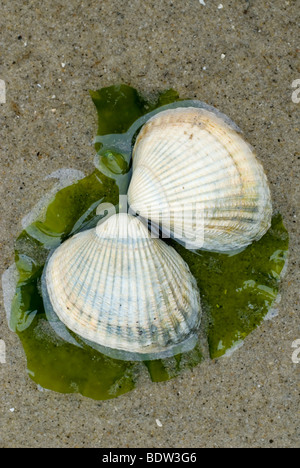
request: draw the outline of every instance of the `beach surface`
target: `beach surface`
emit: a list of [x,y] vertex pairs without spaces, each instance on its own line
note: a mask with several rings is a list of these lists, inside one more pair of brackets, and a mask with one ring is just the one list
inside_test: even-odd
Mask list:
[[266,321],[247,337],[243,345],[230,356],[203,363],[168,382],[154,383],[145,375],[133,391],[112,400],[96,401],[77,394],[62,394],[41,389],[27,375],[25,354],[18,336],[8,329],[2,293],[0,297],[0,339],[5,345],[5,354],[0,363],[0,447],[87,447],[104,448],[257,447],[299,447],[299,365],[293,358],[293,343],[300,339],[299,282],[300,152],[299,148],[300,74],[299,47],[299,6],[295,0],[250,1],[190,0],[117,0],[64,1],[60,0],[29,1],[5,0],[1,3],[0,30],[0,77],[2,84],[0,111],[0,208],[1,275],[14,262],[14,241],[22,229],[22,219],[51,187],[54,182],[45,178],[54,171],[70,168],[89,174],[93,169],[94,148],[92,142],[97,130],[97,115],[88,91],[123,83],[134,87],[148,98],[170,88],[177,90],[182,98],[201,100],[225,113],[241,128],[263,164],[270,183],[274,209],[282,214],[290,236],[290,248],[288,269],[281,285],[281,300],[276,318]]

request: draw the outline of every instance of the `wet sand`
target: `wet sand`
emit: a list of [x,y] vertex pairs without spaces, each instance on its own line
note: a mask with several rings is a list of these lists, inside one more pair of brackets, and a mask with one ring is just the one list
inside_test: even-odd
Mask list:
[[292,100],[292,83],[300,77],[299,46],[299,9],[296,1],[224,1],[221,9],[219,1],[207,0],[203,6],[198,0],[101,1],[28,1],[4,0],[2,4],[0,20],[0,78],[6,83],[6,103],[0,104],[1,210],[0,226],[1,274],[12,264],[14,240],[21,231],[21,219],[53,184],[44,178],[52,172],[67,167],[90,173],[95,152],[92,143],[97,128],[97,115],[87,90],[122,83],[133,86],[148,97],[169,88],[175,88],[183,98],[196,98],[216,107],[230,117],[244,132],[247,139],[255,148],[269,178],[274,208],[282,213],[291,238],[289,267],[281,288],[281,300],[278,317],[264,323],[246,339],[244,345],[229,357],[205,363],[169,382],[154,384],[145,376],[135,390],[116,399],[96,402],[76,394],[67,395],[41,390],[27,377],[25,355],[18,337],[8,329],[1,294],[0,337],[6,344],[6,363],[0,363],[0,447],[299,447],[299,365],[292,361],[292,343],[300,337],[299,302],[299,119],[300,103]]

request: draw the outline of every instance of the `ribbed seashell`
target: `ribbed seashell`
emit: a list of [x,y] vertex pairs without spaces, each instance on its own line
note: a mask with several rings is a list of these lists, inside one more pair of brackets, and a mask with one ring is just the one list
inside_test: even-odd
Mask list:
[[178,352],[190,349],[195,345],[200,321],[200,299],[196,282],[187,265],[175,250],[159,239],[152,239],[149,231],[138,218],[125,214],[120,214],[112,216],[96,228],[77,234],[65,242],[53,253],[48,262],[44,279],[48,298],[55,313],[68,328],[90,342],[100,345],[100,350],[114,357],[133,360],[153,359],[172,355]]
[[145,124],[137,138],[133,152],[133,174],[128,193],[128,200],[131,208],[141,216],[160,226],[163,232],[174,237],[189,248],[226,252],[242,249],[252,242],[261,238],[270,227],[272,210],[270,194],[266,176],[262,166],[255,156],[253,150],[233,125],[220,115],[206,109],[191,107],[186,107],[163,111],[152,118]]

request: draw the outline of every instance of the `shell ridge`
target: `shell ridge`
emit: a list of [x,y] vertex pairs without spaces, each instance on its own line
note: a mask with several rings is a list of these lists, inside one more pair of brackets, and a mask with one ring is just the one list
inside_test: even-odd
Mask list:
[[[70,292],[69,294],[65,293],[66,298],[68,303],[71,305],[75,306],[75,307],[77,311],[77,308],[74,299],[73,300],[74,294],[74,287],[76,292],[77,290],[77,286],[80,281],[81,277],[79,275],[74,282],[72,274],[68,279],[69,281],[66,280],[66,275],[64,274],[62,279],[61,276],[62,272],[59,270],[60,265],[58,265],[59,276],[59,280],[63,283],[65,290],[70,286],[72,285],[72,287],[70,287]],[[59,303],[60,307],[60,313],[63,313],[63,309],[61,301],[59,301],[59,298],[56,298]],[[87,242],[84,251],[88,250],[88,246],[93,243],[91,242]],[[84,257],[82,255],[82,259],[80,262],[80,266],[83,261],[84,261]],[[64,245],[64,250],[66,249],[66,245]],[[65,254],[64,257],[66,257]],[[69,268],[68,271],[70,271]],[[56,261],[56,256],[55,259]]]
[[[91,309],[91,301],[97,300],[97,283],[95,277],[95,272],[96,268],[95,267],[98,263],[102,255],[102,248],[100,251],[99,248],[98,241],[95,241],[95,236],[93,239],[93,244],[94,244],[92,249],[90,249],[88,257],[85,255],[84,259],[85,263],[84,267],[85,275],[83,279],[82,277],[81,284],[81,289],[78,291],[78,295],[83,292],[84,292],[86,311],[83,315],[85,320],[91,319],[90,313],[87,311]],[[87,280],[90,276],[93,271],[93,281],[89,283]],[[90,263],[86,261],[91,258],[92,259]]]
[[[82,262],[78,265],[81,266],[81,263],[84,263],[84,267],[81,271],[81,274],[85,276],[78,275],[75,283],[73,283],[73,288],[79,283],[81,284],[80,288],[77,292],[78,297],[84,290],[84,294],[85,300],[84,305],[88,306],[89,305],[87,300],[89,299],[89,295],[92,289],[93,283],[88,286],[86,281],[89,276],[91,271],[96,263],[98,247],[97,243],[96,243],[93,238],[92,247],[90,250],[87,249],[84,256],[82,258]],[[91,265],[87,266],[87,261],[86,255],[88,251],[89,253],[88,257],[93,259]],[[80,315],[83,315],[85,319],[88,314],[82,311]],[[79,268],[77,268],[77,273]],[[75,307],[75,302],[74,305]]]
[[[150,296],[150,305],[146,297],[146,291],[142,287],[142,295],[143,303],[145,304],[146,316],[142,317],[141,312],[142,308],[139,309],[138,324],[137,331],[139,335],[145,346],[153,346],[152,337],[149,332],[151,328],[153,318],[152,316],[153,312],[156,313],[156,309]],[[141,266],[141,274],[146,285],[146,278],[148,281],[151,287],[153,283],[153,277],[151,276],[151,272],[150,265],[152,264],[153,268],[152,273],[154,273],[157,279],[157,271],[156,266],[154,262],[154,257],[149,239],[144,243],[146,244],[144,249],[147,261],[141,257],[141,253],[142,249],[138,251],[140,266]],[[158,281],[156,286],[160,289],[161,285]],[[148,322],[148,332],[147,334],[146,321]],[[150,289],[149,287],[148,293]]]
[[[159,203],[163,203],[164,191],[164,189],[162,185],[150,168],[145,166],[141,166],[143,167],[139,170],[144,169],[144,174],[146,173],[148,177],[148,180],[150,177],[150,179],[153,184],[153,190],[149,193],[148,197],[143,199],[143,204],[146,208],[147,207],[153,208],[155,199],[153,195],[154,190],[155,191],[161,194],[160,201]],[[136,185],[135,191],[138,191],[140,189],[144,189],[144,185],[143,183]],[[128,196],[132,199],[132,188],[131,190],[129,186]],[[135,205],[136,204],[132,203],[132,206],[135,210]],[[133,181],[134,179],[134,175],[132,179]],[[167,200],[165,196],[164,200]],[[159,191],[160,188],[160,192]]]
[[[180,155],[180,146],[178,149],[178,139],[175,139],[170,143],[169,139],[157,139],[156,145],[152,148],[148,141],[152,141],[149,136],[145,141],[139,143],[134,147],[133,152],[133,160],[136,160],[136,165],[141,162],[141,157],[143,161],[148,161],[150,152],[162,155],[166,153],[165,149],[168,148],[168,157],[171,153],[174,158],[175,153],[173,149],[177,146],[178,150],[177,150]],[[154,160],[154,169],[156,169],[158,164],[160,170],[164,169],[169,167],[169,163],[168,158],[158,158],[156,162]],[[149,147],[147,150],[147,143]]]
[[[75,282],[76,286],[80,283],[80,286],[74,287],[74,280],[71,288],[70,286],[71,294],[67,295],[71,310],[72,306],[77,313],[73,314],[72,321],[77,320],[77,322],[81,327],[85,327],[91,312],[90,311],[91,309],[89,301],[90,297],[90,291],[92,288],[91,284],[88,288],[86,280],[92,267],[92,265],[89,266],[91,267],[82,269],[82,275],[78,276],[78,281]],[[92,254],[92,258],[95,259],[95,254],[97,247],[95,244],[89,253]],[[72,330],[74,325],[71,321],[71,317],[68,316],[69,326]],[[76,323],[75,324],[74,331],[79,334],[80,329]],[[84,258],[86,267],[86,255]]]
[[[161,157],[154,160],[153,168],[160,170],[165,167],[176,177],[180,168],[185,169],[187,161],[186,158],[182,158],[182,162],[174,161],[174,155],[178,155],[179,158],[182,153],[182,146],[185,145],[186,151],[189,155],[189,159],[193,164],[192,168],[196,164],[198,169],[203,171],[204,168],[214,164],[217,158],[219,164],[219,158],[215,157],[211,164],[212,150],[224,153],[224,147],[218,142],[216,149],[216,142],[207,131],[211,141],[205,142],[205,146],[201,141],[201,148],[199,148],[199,141],[197,148],[195,141],[191,142],[191,140],[185,139],[185,141],[180,141],[178,135],[176,135],[177,139],[172,146],[175,146],[175,143],[180,143],[177,153],[170,150],[173,148],[168,148],[169,150],[165,159],[161,163]],[[227,150],[226,154],[222,156],[224,160],[229,159]],[[188,180],[190,174],[186,173],[181,174]],[[171,159],[173,163],[171,167],[169,159]],[[166,143],[171,144],[167,139]],[[144,159],[149,161],[149,157]],[[208,164],[206,164],[206,160],[209,160]]]
[[[139,219],[127,215],[115,215],[114,219],[105,221],[106,225],[91,230],[79,237],[74,236],[69,243],[60,246],[48,263],[45,277],[48,295],[54,311],[65,325],[88,342],[89,346],[99,346],[104,353],[118,350],[118,357],[127,359],[129,353],[132,359],[158,359],[158,357],[172,355],[174,349],[188,334],[187,326],[193,323],[194,306],[196,295],[193,289],[194,279],[187,268],[181,269],[182,258],[172,248],[159,239],[151,239],[149,231]],[[182,342],[184,349],[195,345],[195,341]],[[110,236],[114,229],[122,238]],[[70,260],[74,261],[73,271],[69,270]],[[183,318],[174,310],[176,306],[183,314]],[[181,295],[185,298],[183,305]],[[76,268],[80,264],[80,271]],[[75,276],[76,270],[79,278]]]
[[[135,261],[131,261],[131,256],[129,256],[129,252],[134,253],[136,244],[131,236],[129,246],[129,251],[124,251],[123,254],[124,256],[126,253],[128,277],[127,275],[128,284],[127,282],[128,296],[128,304],[132,298],[130,297],[135,298],[137,311],[140,309],[140,301],[141,303],[139,292],[137,285],[139,284],[138,280],[139,280]],[[127,321],[126,336],[128,341],[132,342],[134,335],[134,330],[131,324],[131,333],[129,326],[129,318],[132,322],[132,317],[129,317]],[[129,278],[132,278],[132,280],[129,285]]]
[[[119,267],[120,259],[122,263],[122,254],[123,250],[117,241],[116,246],[114,251],[114,255],[113,262],[110,262],[109,264],[110,270],[112,267],[112,271],[117,272]],[[111,292],[110,296],[115,298],[116,305],[120,304],[120,289],[116,286],[116,282],[118,278],[117,274],[112,274],[114,275],[109,275],[112,277],[111,286]],[[106,327],[105,328],[107,335],[114,335],[113,324],[117,314],[109,313],[107,315]],[[110,251],[112,252],[113,250],[111,247]],[[115,330],[115,338],[116,336],[116,328]],[[106,291],[106,289],[103,290]],[[120,252],[121,249],[121,254]]]
[[101,310],[103,311],[101,315],[101,331],[103,335],[103,340],[105,336],[105,345],[106,343],[109,326],[111,305],[109,300],[114,292],[113,285],[115,278],[111,279],[111,267],[113,263],[115,264],[117,255],[116,248],[109,247],[108,239],[106,239],[107,246],[106,251],[108,252],[107,261],[107,265],[106,269],[106,273],[103,279],[103,298]]
[[[175,304],[173,304],[172,315],[169,310],[168,318],[169,320],[169,328],[172,329],[173,334],[172,339],[174,335],[178,341],[178,336],[176,337],[176,329],[181,323],[185,321],[185,318],[181,310],[184,307],[182,299],[178,294],[178,290],[172,282],[170,282],[170,287],[173,299],[175,300]],[[169,274],[166,267],[168,265],[174,268],[174,265],[167,260],[163,254],[162,254],[164,258],[164,262],[162,262],[162,267],[167,278]],[[173,279],[174,277],[174,271],[173,273]],[[179,304],[179,299],[181,300]]]
[[[169,313],[169,319],[173,329],[174,336],[178,335],[177,330],[179,327],[181,332],[180,340],[187,335],[190,331],[186,325],[186,323],[189,323],[189,316],[185,314],[187,305],[190,306],[186,298],[181,294],[181,290],[182,282],[177,281],[179,278],[179,266],[171,254],[167,257],[163,248],[163,245],[158,246],[164,259],[162,263],[163,270],[166,277],[170,277],[170,271],[172,271],[172,279],[175,280],[177,288],[174,286],[173,281],[169,281],[173,299],[175,300],[176,308],[172,310],[174,319]],[[185,262],[181,258],[181,272],[183,270],[190,275],[191,275],[190,271]],[[171,247],[172,251],[174,249]],[[170,267],[169,269],[166,267]]]
[[[170,330],[167,337],[166,330],[171,326],[173,329],[173,325],[169,318],[169,313],[166,318],[166,311],[168,310],[168,303],[170,304],[169,298],[167,295],[168,291],[166,291],[166,284],[165,286],[167,276],[166,275],[164,267],[164,263],[160,259],[160,265],[161,269],[153,268],[156,273],[156,280],[159,287],[160,302],[164,304],[162,305],[164,306],[159,315],[159,321],[157,325],[159,326],[158,335],[158,341],[160,345],[165,346],[169,340]],[[172,283],[169,280],[169,286],[172,292],[173,287]],[[152,256],[151,260],[154,266],[154,256]],[[168,327],[165,326],[167,317],[168,319],[167,323]],[[157,247],[157,243],[155,243],[156,249]],[[160,274],[162,271],[163,275]]]
[[[74,271],[75,265],[78,258],[82,257],[85,251],[88,250],[89,247],[92,242],[91,240],[83,244],[82,247],[77,250],[75,257],[73,257],[73,259],[72,263],[69,263],[69,271],[72,272]],[[64,248],[67,248],[67,243],[64,243]],[[72,238],[67,240],[67,242],[71,240]],[[69,256],[68,259],[70,256],[69,254]]]
[[[98,311],[98,317],[97,330],[101,333],[103,333],[103,327],[100,326],[100,310],[103,311],[101,315],[101,321],[105,323],[107,312],[106,307],[104,307],[104,298],[105,286],[109,275],[104,275],[103,272],[108,270],[108,265],[110,265],[111,250],[107,248],[107,241],[104,241],[100,254],[97,260],[97,264],[101,262],[102,268],[98,268],[97,275],[95,282],[97,286],[97,290],[94,295],[93,302],[91,307],[91,311],[97,309]],[[101,295],[98,286],[104,282],[104,287],[102,287],[101,291]],[[90,318],[92,318],[91,315],[90,313]]]
[[[272,210],[271,197],[266,175],[260,162],[256,156],[254,150],[232,124],[223,116],[208,110],[190,107],[173,110],[163,111],[150,119],[143,127],[137,139],[133,152],[133,158],[136,162],[128,193],[129,204],[139,211],[140,215],[161,226],[163,231],[169,231],[179,241],[180,221],[184,216],[186,221],[184,227],[185,235],[193,234],[195,219],[204,217],[204,244],[202,236],[197,236],[194,246],[198,248],[225,251],[236,250],[243,246],[261,238],[270,226]],[[151,170],[152,176],[147,178],[138,171],[142,165],[144,172]]]
[[[136,324],[139,320],[139,314],[143,307],[143,292],[144,294],[143,288],[136,288],[140,283],[141,278],[140,278],[138,265],[136,261],[131,261],[131,255],[127,263],[131,266],[129,267],[134,269],[134,274],[132,283],[135,285],[135,295],[130,296],[136,301],[137,319],[134,324],[134,318],[131,313],[127,321],[126,335],[127,339],[131,344],[132,347],[136,341],[137,336],[136,334],[137,328]],[[136,248],[136,244],[133,238],[134,237],[130,237],[129,250],[127,254],[134,253]],[[137,247],[136,254],[139,250]]]
[[[93,340],[97,332],[103,335],[105,329],[107,325],[109,307],[105,300],[105,293],[108,288],[108,285],[110,281],[109,267],[111,263],[111,257],[112,253],[111,249],[107,248],[107,241],[105,238],[101,240],[104,242],[97,263],[101,261],[102,267],[99,271],[99,277],[98,281],[103,281],[102,289],[103,293],[101,296],[98,291],[98,287],[94,294],[94,298],[93,302],[96,306],[97,303],[96,311],[97,309],[96,317],[93,319],[96,320],[96,329],[94,329],[94,334],[92,331],[86,330],[89,339]],[[100,241],[99,236],[96,235],[96,244]],[[96,309],[91,308],[90,315],[90,321],[92,318],[92,311]],[[102,312],[101,315],[101,326],[99,321],[100,317],[100,308]],[[105,270],[107,273],[105,276],[103,273]],[[85,322],[88,324],[88,321]]]

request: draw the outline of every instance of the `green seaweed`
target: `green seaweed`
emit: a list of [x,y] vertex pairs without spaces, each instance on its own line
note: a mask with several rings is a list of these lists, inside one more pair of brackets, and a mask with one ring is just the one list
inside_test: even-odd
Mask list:
[[95,148],[97,152],[96,165],[101,172],[115,181],[119,188],[120,195],[126,195],[131,176],[131,157],[132,147],[139,129],[149,117],[158,111],[161,107],[171,105],[180,101],[179,97],[177,92],[171,89],[159,94],[157,98],[151,101],[147,101],[139,95],[136,90],[126,85],[113,86],[95,91],[89,91],[98,113],[98,128],[97,135],[95,139]]
[[202,303],[208,317],[208,327],[207,332],[209,348],[211,358],[221,357],[228,350],[243,339],[258,326],[271,308],[278,294],[280,275],[287,259],[288,249],[288,234],[283,224],[281,215],[277,214],[273,217],[271,228],[259,242],[255,242],[242,252],[233,256],[208,252],[194,253],[173,242],[173,246],[189,265],[192,273],[196,278],[201,294]]
[[[95,91],[90,90],[91,97],[96,107],[98,115],[98,128],[97,135],[104,135],[125,133],[134,122],[148,111],[147,103],[140,96],[136,90],[126,85],[121,85],[119,86],[113,86]],[[98,144],[96,150],[100,149]]]
[[[68,393],[78,392],[85,396],[98,400],[113,398],[134,389],[135,379],[133,370],[134,364],[111,359],[88,347],[82,348],[66,342],[61,338],[54,334],[43,312],[43,307],[36,283],[34,282],[18,290],[19,305],[19,322],[17,326],[18,335],[21,339],[27,358],[28,373],[35,382],[44,388],[53,390],[57,392]],[[37,303],[37,309],[28,315],[27,307],[32,305],[32,296]]]
[[152,381],[155,382],[167,381],[179,375],[182,371],[187,369],[191,369],[203,361],[204,358],[202,346],[198,343],[193,350],[185,353],[179,354],[169,358],[165,359],[161,359],[149,361],[145,361],[144,363],[146,366],[150,375]]
[[[132,124],[142,116],[160,107],[180,100],[177,92],[171,89],[164,92],[160,93],[157,99],[153,101],[147,101],[138,94],[137,90],[127,85],[122,84],[118,86],[112,86],[94,91],[90,89],[90,95],[96,107],[98,115],[98,128],[97,135],[104,135],[121,134],[127,132]],[[98,152],[102,147],[102,143],[96,142],[94,146]]]
[[38,219],[26,228],[26,234],[43,244],[46,249],[54,248],[67,238],[69,234],[84,228],[95,216],[97,206],[101,203],[109,202],[115,205],[118,203],[119,190],[114,180],[107,177],[96,169],[92,174],[78,181],[72,185],[64,188],[57,193],[53,201],[51,201],[47,208],[43,219]]
[[[178,93],[172,89],[159,93],[156,99],[146,101],[140,96],[136,90],[126,85],[113,86],[95,91],[89,91],[97,110],[98,118],[98,128],[95,143],[95,148],[97,152],[102,149],[110,149],[109,144],[115,145],[121,135],[122,148],[124,149],[124,142],[128,137],[132,139],[138,130],[144,123],[143,116],[147,119],[159,111],[161,107],[176,106],[176,103],[185,102],[179,98]],[[135,132],[131,133],[130,130],[136,127]],[[132,141],[128,142],[131,146]]]
[[[109,204],[119,209],[119,196],[125,193],[130,180],[131,160],[131,150],[137,130],[157,109],[178,106],[182,104],[176,91],[170,90],[160,94],[155,101],[146,101],[136,90],[128,86],[122,85],[90,92],[98,114],[98,132],[95,145],[97,152],[97,169],[91,174],[67,187],[60,190],[45,208],[42,215],[20,233],[15,245],[15,261],[19,276],[13,301],[10,325],[20,338],[26,354],[28,371],[31,378],[42,387],[64,393],[77,392],[96,400],[116,397],[134,388],[141,368],[140,364],[113,359],[98,352],[75,338],[73,342],[67,342],[52,329],[45,313],[41,292],[41,278],[44,266],[50,251],[76,232],[93,227],[107,212],[96,211],[99,204]],[[281,274],[287,258],[288,248],[288,234],[283,224],[281,215],[277,214],[273,218],[271,228],[263,238],[235,256],[231,256],[208,252],[193,252],[172,241],[168,241],[180,254],[188,264],[197,281],[200,290],[209,358],[218,358],[243,339],[258,326],[273,306],[278,293]],[[157,382],[173,378],[183,371],[195,367],[207,356],[205,345],[200,341],[193,350],[170,358],[143,362],[152,381]]]
[[[17,332],[22,342],[27,358],[28,371],[31,378],[43,387],[60,392],[77,392],[95,399],[101,399],[112,398],[132,389],[134,385],[134,380],[131,372],[132,364],[110,359],[88,347],[84,349],[65,342],[57,336],[53,339],[53,331],[46,327],[46,319],[43,302],[40,291],[40,280],[49,251],[59,245],[72,234],[95,225],[101,217],[96,216],[96,209],[99,204],[108,202],[114,205],[118,205],[119,195],[118,188],[114,181],[95,170],[92,174],[59,191],[46,208],[44,215],[26,228],[18,237],[15,244],[15,261],[19,276],[16,292],[13,300],[10,327]],[[44,328],[44,333],[39,332]]]

